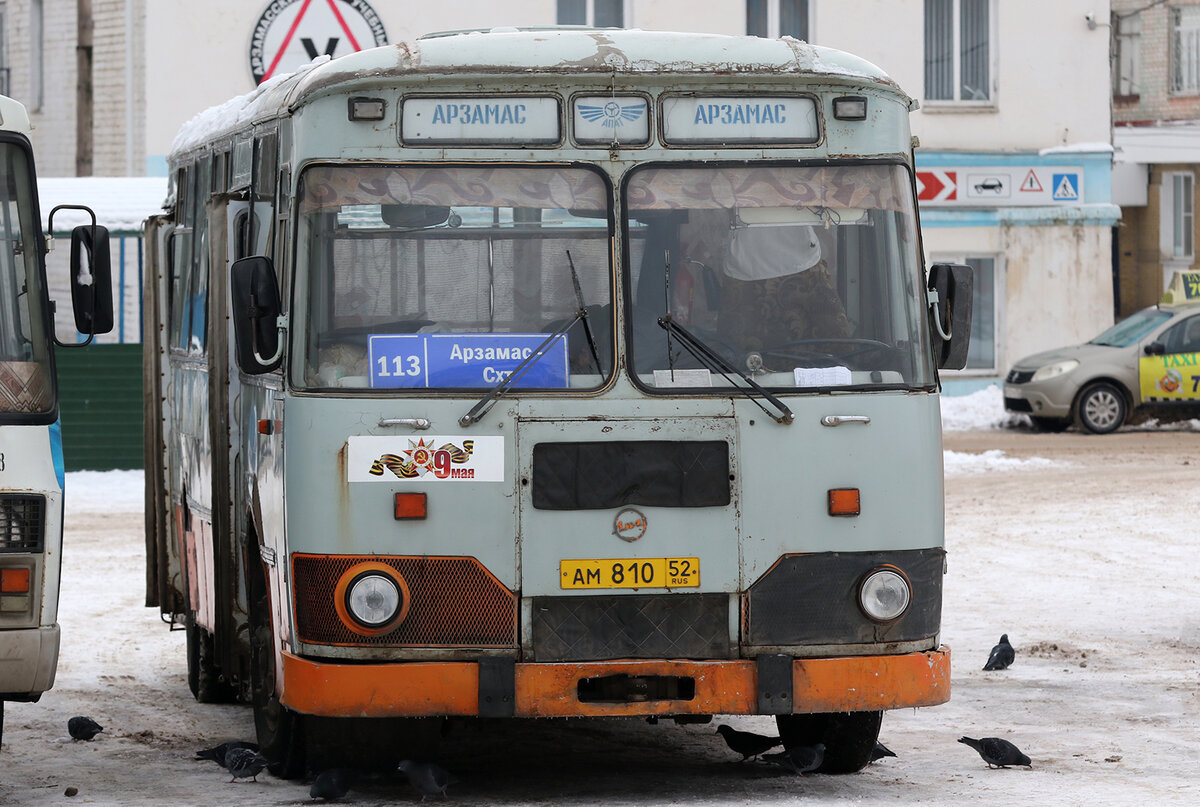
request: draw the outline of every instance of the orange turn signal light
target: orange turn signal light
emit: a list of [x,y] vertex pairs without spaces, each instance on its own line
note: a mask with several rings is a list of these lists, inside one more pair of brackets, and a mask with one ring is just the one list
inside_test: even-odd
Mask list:
[[832,489],[828,491],[828,512],[830,516],[856,516],[860,514],[860,490],[855,488],[847,489]]
[[422,492],[418,493],[396,493],[394,499],[394,519],[400,520],[423,519],[427,518],[427,493]]
[[30,592],[30,570],[26,568],[0,569],[0,593],[9,594],[24,594]]

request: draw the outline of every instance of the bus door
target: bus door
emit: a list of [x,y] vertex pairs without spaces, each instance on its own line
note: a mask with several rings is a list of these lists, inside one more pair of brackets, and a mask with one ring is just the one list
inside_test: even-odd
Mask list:
[[[737,618],[735,595],[740,589],[738,507],[733,450],[736,427],[728,401],[714,401],[727,410],[700,417],[564,420],[531,416],[517,423],[521,474],[520,499],[521,581],[527,616],[525,659],[539,661],[575,661],[610,658],[729,658],[738,655],[729,625]],[[651,629],[671,619],[669,629]]]

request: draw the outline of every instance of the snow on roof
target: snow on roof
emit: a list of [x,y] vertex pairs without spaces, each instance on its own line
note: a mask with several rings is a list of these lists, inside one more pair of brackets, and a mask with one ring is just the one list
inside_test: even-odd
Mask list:
[[[49,212],[56,206],[63,204],[86,205],[96,213],[96,224],[106,227],[111,231],[137,232],[148,216],[161,212],[168,193],[168,177],[90,177],[38,178],[42,227],[48,229]],[[90,223],[90,217],[82,211],[64,209],[54,216],[54,233],[64,233],[76,226]]]

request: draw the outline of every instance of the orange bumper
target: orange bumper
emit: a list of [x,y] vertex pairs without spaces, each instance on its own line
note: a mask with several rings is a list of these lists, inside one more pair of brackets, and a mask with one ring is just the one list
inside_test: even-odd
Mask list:
[[[755,660],[711,661],[622,661],[573,663],[516,663],[514,716],[521,717],[626,716],[692,714],[753,714],[757,712],[757,668]],[[374,664],[340,664],[310,660],[284,652],[282,703],[300,713],[324,716],[398,717],[401,716],[479,715],[479,666],[472,662],[421,662]],[[793,660],[793,710],[797,713],[882,710],[937,705],[950,699],[950,649],[944,645],[935,651],[897,655]],[[581,702],[577,695],[579,679],[616,675],[692,677],[695,682],[695,696],[687,700],[660,700],[629,703]]]

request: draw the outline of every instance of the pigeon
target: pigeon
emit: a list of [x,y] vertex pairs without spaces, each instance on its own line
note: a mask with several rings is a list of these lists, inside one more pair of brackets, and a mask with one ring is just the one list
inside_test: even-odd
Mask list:
[[258,752],[247,748],[230,748],[225,755],[225,766],[232,775],[230,782],[240,779],[250,778],[256,782],[257,776],[270,762]]
[[1007,668],[1013,663],[1015,656],[1015,652],[1008,640],[1007,634],[1003,634],[1000,638],[999,643],[994,646],[991,651],[983,670],[988,671],[1002,670]]
[[449,785],[458,781],[446,771],[435,763],[421,762],[410,760],[404,760],[399,763],[399,770],[405,774],[409,782],[422,796],[421,801],[424,802],[426,796],[439,793],[446,799],[446,790]]
[[355,776],[352,770],[345,768],[336,768],[323,771],[317,775],[310,789],[310,798],[331,800],[340,798],[346,795]]
[[229,751],[235,748],[249,749],[256,752],[260,747],[255,743],[238,741],[228,741],[220,744],[212,748],[196,751],[195,760],[212,760],[224,768],[226,755]]
[[963,736],[958,741],[975,749],[990,768],[995,767],[1002,768],[1011,765],[1018,765],[1031,767],[1031,760],[1012,743],[1000,738],[990,737],[975,739]]
[[77,716],[69,719],[68,724],[68,731],[71,737],[77,741],[81,740],[88,741],[92,740],[95,736],[103,731],[102,727],[95,721],[89,717],[81,716]]
[[871,753],[871,757],[870,761],[873,762],[886,757],[896,757],[897,755],[880,742],[876,741],[875,745]]
[[778,753],[764,754],[763,759],[773,764],[778,765],[801,775],[807,772],[813,771],[820,767],[824,761],[825,747],[821,742],[811,746],[794,746]]
[[716,729],[731,750],[742,755],[742,761],[758,756],[766,751],[782,744],[782,739],[778,737],[770,737],[737,730],[728,725],[721,725]]

